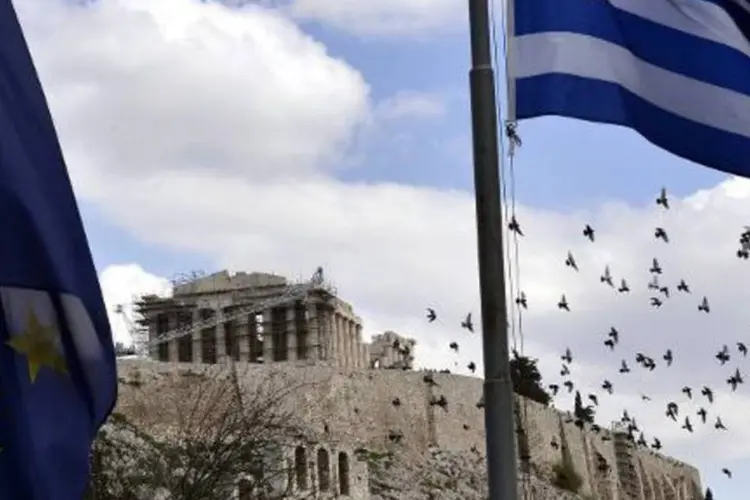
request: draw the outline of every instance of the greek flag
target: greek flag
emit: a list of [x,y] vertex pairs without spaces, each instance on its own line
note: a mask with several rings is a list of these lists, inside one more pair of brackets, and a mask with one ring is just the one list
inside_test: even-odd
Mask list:
[[556,115],[624,126],[635,130],[657,146],[686,159],[728,173],[750,178],[750,2],[746,0],[516,0],[511,10],[513,35],[509,61],[510,94],[517,119]]

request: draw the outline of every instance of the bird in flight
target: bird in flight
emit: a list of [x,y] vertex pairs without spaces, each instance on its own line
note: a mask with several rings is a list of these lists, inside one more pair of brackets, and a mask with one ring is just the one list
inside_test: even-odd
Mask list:
[[472,320],[472,313],[468,313],[464,320],[461,324],[461,327],[467,330],[472,333],[474,332],[474,328]]
[[583,231],[583,235],[588,238],[591,242],[595,242],[595,230],[588,224],[587,223]]
[[576,271],[579,271],[576,261],[572,253],[572,252],[569,251],[566,258],[565,263],[566,267],[570,267]]
[[603,275],[600,277],[600,281],[607,284],[611,287],[614,287],[613,280],[610,271],[610,267],[607,265],[605,268]]
[[656,200],[656,204],[661,206],[665,209],[669,209],[669,201],[667,196],[667,192],[665,187],[662,187],[660,194],[657,198]]
[[428,322],[432,323],[433,322],[436,320],[437,316],[435,310],[431,308],[427,308],[427,316]]
[[520,226],[520,225],[516,219],[515,216],[512,216],[510,221],[508,225],[508,229],[512,232],[519,235],[520,236],[524,236],[524,234]]

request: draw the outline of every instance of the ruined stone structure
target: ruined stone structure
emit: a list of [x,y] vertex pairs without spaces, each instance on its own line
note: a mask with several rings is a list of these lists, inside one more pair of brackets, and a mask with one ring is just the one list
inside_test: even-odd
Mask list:
[[[472,450],[484,454],[484,411],[478,405],[482,392],[482,379],[443,373],[430,373],[436,384],[425,384],[423,372],[392,370],[363,370],[297,362],[266,365],[245,365],[240,373],[241,385],[251,388],[269,372],[306,383],[305,389],[294,396],[294,409],[312,430],[325,437],[327,460],[316,448],[305,449],[306,479],[312,485],[313,477],[321,463],[333,486],[338,484],[336,459],[342,451],[346,453],[350,471],[348,496],[336,490],[343,498],[368,500],[365,466],[354,459],[351,451],[360,448],[385,451],[397,446],[419,453],[438,447],[443,450],[460,452]],[[581,496],[599,500],[702,500],[699,474],[695,467],[630,443],[616,427],[594,433],[590,427],[579,429],[568,414],[519,397],[523,429],[517,450],[524,450],[531,468],[538,477],[551,478],[554,466],[567,460],[582,479]],[[120,381],[124,385],[138,373],[141,388],[145,390],[178,372],[206,373],[221,367],[202,364],[161,363],[147,360],[126,360],[119,363]],[[119,404],[126,406],[129,392],[122,389]],[[600,456],[609,464],[605,472],[598,467]],[[444,408],[434,403],[442,396],[448,401]]]
[[[366,464],[358,460],[352,449],[320,444],[313,446],[301,444],[295,447],[279,450],[278,455],[271,459],[285,461],[289,474],[285,477],[279,477],[273,488],[278,492],[290,492],[301,499],[320,498],[346,498],[354,500],[364,500],[368,498],[368,477]],[[255,498],[251,489],[252,482],[250,478],[238,478],[236,489],[232,500],[244,500],[248,498]]]
[[[410,366],[413,358],[407,349],[413,348],[414,341],[390,332],[377,336],[372,344],[363,341],[361,319],[355,314],[351,305],[338,298],[332,288],[295,285],[282,277],[270,274],[242,272],[230,275],[226,270],[173,287],[171,298],[145,296],[135,305],[143,326],[147,329],[150,343],[149,357],[161,361],[216,364],[232,358],[237,361],[255,363],[272,363],[304,360],[313,363],[319,362],[348,369],[364,369],[376,366],[383,367]],[[157,344],[155,340],[178,330],[185,334]]]
[[410,367],[414,355],[405,356],[404,352],[413,353],[416,342],[412,339],[407,339],[391,331],[387,331],[382,334],[373,336],[369,346],[370,364],[370,368],[399,368]]
[[[293,465],[294,472],[279,487],[291,487],[302,496],[318,498],[341,497],[356,500],[368,500],[367,464],[356,460],[354,449],[387,451],[398,445],[420,454],[436,448],[454,452],[484,452],[484,413],[481,407],[482,382],[478,378],[431,372],[435,384],[424,383],[425,372],[410,371],[416,342],[390,331],[374,336],[369,343],[362,340],[362,321],[331,287],[293,285],[281,276],[258,273],[230,273],[224,271],[174,287],[171,298],[145,297],[136,305],[148,334],[151,360],[122,360],[119,365],[121,385],[137,374],[146,385],[162,384],[176,374],[220,371],[230,359],[241,363],[241,384],[250,390],[270,372],[305,384],[306,389],[294,395],[293,409],[312,431],[322,437],[318,445],[282,450],[277,458]],[[699,473],[694,467],[632,444],[616,426],[594,433],[590,427],[579,429],[568,415],[520,397],[516,400],[521,428],[517,450],[530,460],[521,461],[539,477],[552,478],[554,466],[564,463],[575,470],[582,480],[580,495],[599,500],[702,500]],[[127,408],[130,391],[122,389],[118,405]],[[243,499],[241,479],[235,497]]]

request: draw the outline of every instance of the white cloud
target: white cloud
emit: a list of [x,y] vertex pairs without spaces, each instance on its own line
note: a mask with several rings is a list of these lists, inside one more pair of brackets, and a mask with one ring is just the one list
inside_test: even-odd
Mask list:
[[15,2],[51,105],[70,166],[81,192],[94,196],[101,181],[98,171],[118,172],[120,176],[142,180],[160,172],[228,174],[256,180],[288,175],[309,176],[338,156],[356,128],[369,114],[369,89],[359,73],[344,62],[328,56],[325,47],[309,37],[279,13],[253,5],[236,11],[216,3],[193,0],[113,0],[82,5],[58,0],[39,2]]
[[[417,337],[419,363],[430,366],[464,366],[470,359],[481,364],[479,335],[463,332],[458,324],[468,310],[479,316],[473,201],[470,194],[387,184],[346,184],[331,179],[324,160],[337,156],[357,123],[368,116],[367,86],[353,69],[326,56],[324,48],[302,34],[289,21],[256,7],[231,13],[214,4],[172,0],[163,2],[103,1],[87,10],[50,0],[41,4],[19,3],[78,190],[139,239],[178,250],[198,250],[214,256],[218,266],[305,276],[322,264],[365,320],[366,334],[385,327]],[[723,380],[745,361],[736,357],[723,369],[712,357],[721,346],[743,339],[750,316],[744,276],[750,264],[734,257],[737,236],[746,221],[750,182],[733,180],[683,200],[674,199],[672,211],[614,203],[590,208],[590,213],[558,213],[519,207],[519,218],[527,235],[521,242],[522,285],[530,301],[524,324],[526,352],[539,357],[549,382],[557,379],[559,353],[568,345],[576,358],[573,374],[586,393],[606,376],[614,382],[617,398],[602,397],[602,419],[614,418],[628,405],[649,434],[662,435],[667,452],[726,459],[748,455],[750,440],[741,420],[750,403],[743,388],[730,398]],[[722,436],[703,430],[688,438],[663,417],[664,404],[671,398],[683,405],[682,385],[719,387],[716,406],[731,431]],[[165,283],[131,267],[105,271],[101,280],[109,307],[130,301],[130,294],[156,290]],[[640,350],[656,359],[670,346],[675,352],[675,366],[618,375],[619,360]],[[673,295],[659,311],[648,308],[648,268],[652,257],[660,258]],[[607,263],[616,277],[626,276],[634,292],[620,296],[599,282],[599,275]],[[606,352],[602,343],[611,325],[618,327],[622,340],[615,353]],[[567,250],[574,251],[582,270],[578,274],[562,265]],[[673,241],[667,245],[652,238],[655,225],[666,226]],[[428,304],[441,314],[435,325],[426,325],[421,313]],[[598,229],[596,244],[585,240],[580,231],[587,221]],[[683,277],[693,286],[693,295],[677,295],[674,285]],[[712,314],[699,314],[697,304],[704,293],[711,300]],[[554,305],[563,291],[570,301],[571,313],[558,311]],[[454,338],[462,344],[458,359],[447,347]],[[654,398],[650,405],[638,401],[642,391]],[[124,325],[114,326],[121,339]]]
[[380,103],[375,111],[379,115],[386,119],[421,118],[434,118],[439,117],[445,114],[445,100],[440,95],[420,92],[413,92],[402,91]]
[[137,264],[132,264],[115,265],[109,266],[100,274],[99,279],[115,341],[130,344],[132,338],[131,333],[137,319],[134,311],[133,304],[136,299],[147,294],[156,294],[160,296],[168,296],[171,292],[171,285],[168,280],[149,273]]
[[325,22],[345,31],[367,35],[396,35],[419,36],[429,32],[442,31],[467,25],[468,19],[468,3],[460,0],[296,0],[278,1],[270,0],[270,4],[283,5],[295,18]]

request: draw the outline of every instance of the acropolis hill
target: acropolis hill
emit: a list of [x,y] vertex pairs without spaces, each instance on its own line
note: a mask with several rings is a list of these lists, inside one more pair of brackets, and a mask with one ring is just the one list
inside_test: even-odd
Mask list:
[[[434,383],[425,383],[426,372],[411,370],[416,342],[394,332],[385,332],[366,343],[362,337],[363,322],[333,288],[324,284],[321,269],[312,282],[292,285],[278,276],[257,273],[229,275],[226,271],[175,287],[172,298],[145,297],[138,303],[150,340],[150,358],[119,361],[120,395],[117,411],[128,415],[143,391],[156,395],[187,387],[179,381],[191,376],[209,376],[235,366],[242,385],[249,390],[271,373],[304,383],[305,389],[293,395],[294,410],[320,440],[301,454],[290,451],[290,459],[301,459],[292,487],[302,490],[327,485],[327,490],[314,492],[320,498],[335,496],[360,500],[372,498],[373,466],[357,450],[380,452],[399,450],[417,457],[445,453],[476,458],[473,467],[484,467],[484,411],[481,407],[482,379],[446,373],[429,373]],[[528,459],[518,463],[535,478],[534,499],[568,498],[568,493],[538,483],[552,481],[554,467],[567,460],[581,479],[579,497],[606,500],[703,500],[698,469],[634,444],[617,428],[595,432],[588,426],[580,430],[566,414],[518,396],[517,404],[524,407],[517,449]],[[418,484],[392,498],[428,498]],[[486,498],[479,485],[474,492],[455,493],[464,500]],[[454,498],[444,487],[436,498]],[[443,397],[447,405],[435,404]]]

